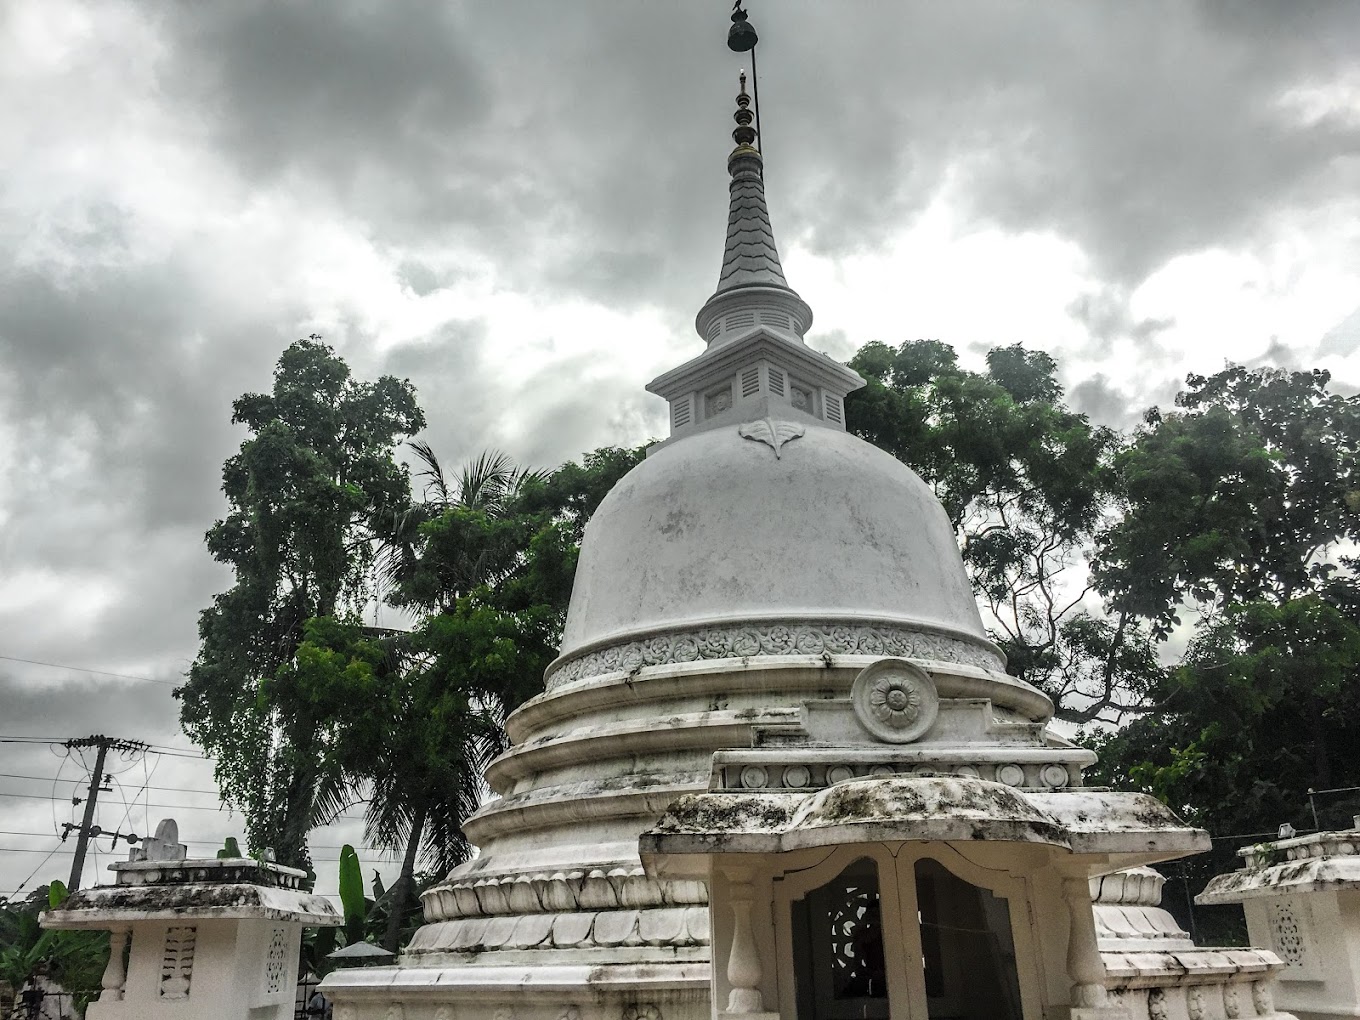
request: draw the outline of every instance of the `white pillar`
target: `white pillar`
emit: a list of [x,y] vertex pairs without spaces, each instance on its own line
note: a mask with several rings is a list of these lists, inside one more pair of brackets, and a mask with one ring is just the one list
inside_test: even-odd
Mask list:
[[124,964],[124,955],[129,933],[128,928],[115,928],[110,931],[110,955],[101,980],[102,989],[98,1002],[116,1002],[123,1000],[123,991],[126,979]]
[[1063,891],[1069,913],[1069,935],[1067,953],[1067,972],[1073,983],[1071,987],[1071,999],[1074,1015],[1081,1009],[1105,1009],[1108,1005],[1108,997],[1104,982],[1105,973],[1099,952],[1089,889],[1089,880],[1085,877],[1068,877],[1063,879]]
[[758,1014],[763,1012],[763,998],[759,986],[761,978],[761,965],[751,926],[751,911],[753,890],[749,882],[732,883],[729,890],[734,917],[733,936],[727,964],[726,976],[731,985],[727,1009],[728,1014]]

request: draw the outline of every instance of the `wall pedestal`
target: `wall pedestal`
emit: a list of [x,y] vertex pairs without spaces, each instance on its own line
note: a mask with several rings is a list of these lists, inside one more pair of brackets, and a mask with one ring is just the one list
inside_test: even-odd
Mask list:
[[304,926],[336,926],[343,922],[327,900],[302,889],[305,873],[270,863],[244,859],[188,860],[172,822],[163,822],[145,850],[133,852],[139,859],[112,865],[116,884],[78,891],[39,919],[45,928],[110,930],[111,954],[101,982],[102,991],[86,1012],[87,1020],[291,1020],[294,1014],[301,934]]

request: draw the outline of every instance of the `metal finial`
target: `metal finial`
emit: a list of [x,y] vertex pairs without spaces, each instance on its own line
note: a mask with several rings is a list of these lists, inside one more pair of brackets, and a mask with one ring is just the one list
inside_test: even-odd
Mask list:
[[739,75],[739,93],[736,98],[737,108],[733,116],[738,126],[732,131],[732,136],[739,146],[753,146],[758,133],[756,129],[751,126],[754,116],[750,108],[751,99],[746,90],[746,75],[743,69]]

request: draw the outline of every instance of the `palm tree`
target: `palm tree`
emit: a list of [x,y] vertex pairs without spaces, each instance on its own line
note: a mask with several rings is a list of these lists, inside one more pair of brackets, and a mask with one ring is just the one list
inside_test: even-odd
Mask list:
[[[543,480],[543,473],[516,466],[505,453],[489,449],[465,464],[451,481],[432,448],[421,440],[408,444],[424,467],[414,478],[424,480],[421,500],[415,501],[396,513],[387,530],[380,559],[380,577],[386,592],[400,604],[422,609],[443,608],[425,604],[431,601],[408,589],[419,570],[422,551],[428,544],[428,525],[453,510],[497,520],[509,516],[526,485]],[[449,557],[447,576],[440,579],[440,594],[446,599],[460,597],[479,585],[496,583],[517,565],[518,556],[503,548],[493,548],[484,541],[470,544],[457,556]]]
[[423,859],[443,873],[465,860],[471,852],[461,826],[486,795],[482,775],[489,760],[504,749],[503,717],[509,708],[506,683],[463,669],[468,641],[491,640],[516,630],[514,624],[489,606],[492,594],[524,567],[529,542],[540,522],[516,511],[524,486],[543,477],[514,465],[505,454],[488,450],[465,465],[451,480],[428,443],[409,444],[425,468],[415,476],[425,481],[422,497],[395,516],[385,542],[383,569],[389,601],[423,614],[414,632],[384,638],[391,658],[385,725],[355,746],[361,757],[354,766],[371,787],[364,824],[371,845],[404,853],[401,874],[392,889],[384,946],[394,952],[411,903],[416,862]]

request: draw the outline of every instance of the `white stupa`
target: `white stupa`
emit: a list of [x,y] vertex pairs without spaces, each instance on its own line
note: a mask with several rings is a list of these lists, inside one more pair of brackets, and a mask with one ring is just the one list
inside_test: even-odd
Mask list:
[[465,826],[481,853],[424,896],[425,923],[395,966],[336,973],[325,981],[339,1020],[400,1017],[433,1020],[696,1020],[721,1015],[813,1020],[871,1017],[1147,1017],[1164,972],[1130,963],[1120,996],[1108,994],[1088,879],[1208,848],[1208,840],[1149,797],[1083,790],[1082,772],[1095,757],[1048,731],[1053,705],[1040,691],[1006,674],[1003,658],[985,632],[948,518],[927,485],[901,462],[845,431],[843,398],[864,380],[804,343],[813,312],[784,279],[767,210],[744,75],[730,157],[731,200],[722,273],[695,321],[706,350],[647,386],[670,403],[671,435],[611,491],[586,529],[560,656],[547,670],[546,689],[507,721],[513,745],[486,773],[496,795]]

